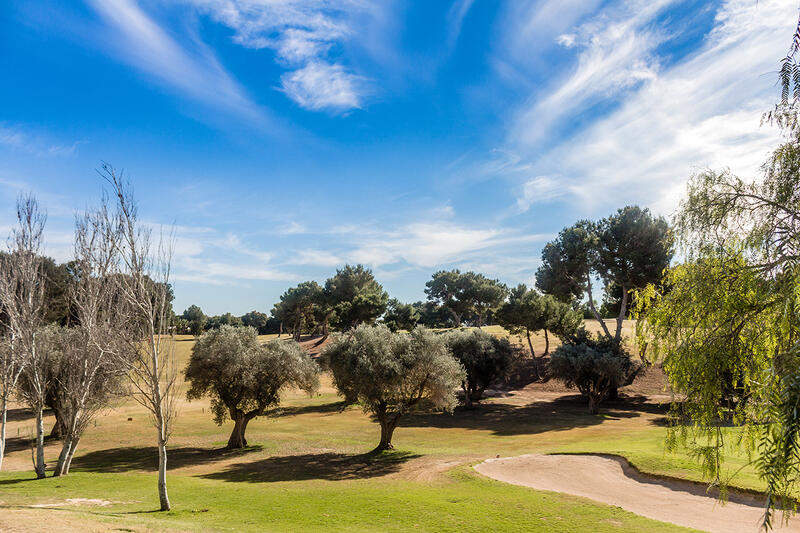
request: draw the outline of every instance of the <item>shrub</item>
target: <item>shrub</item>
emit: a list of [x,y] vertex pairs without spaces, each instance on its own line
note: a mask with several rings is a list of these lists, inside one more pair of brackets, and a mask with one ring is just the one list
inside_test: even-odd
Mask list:
[[630,356],[623,348],[615,346],[612,340],[600,337],[593,338],[583,329],[553,352],[550,362],[550,373],[552,377],[561,381],[568,387],[576,387],[588,400],[590,414],[597,414],[600,403],[619,387],[632,383],[645,366],[633,361]]

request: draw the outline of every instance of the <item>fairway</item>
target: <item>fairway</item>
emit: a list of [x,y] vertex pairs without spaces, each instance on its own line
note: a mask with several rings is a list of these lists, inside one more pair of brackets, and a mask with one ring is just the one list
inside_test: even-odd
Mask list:
[[[150,513],[159,505],[155,489],[157,455],[147,414],[130,400],[107,411],[86,431],[70,474],[65,478],[32,479],[27,438],[34,424],[23,409],[12,410],[7,471],[0,473],[0,528],[25,529],[24,524],[51,523],[66,531],[104,530],[303,531],[398,531],[412,529],[431,531],[484,531],[488,522],[494,530],[561,531],[678,531],[683,529],[580,498],[505,484],[480,476],[471,466],[486,459],[534,453],[595,452],[620,454],[643,472],[701,480],[699,465],[684,456],[663,453],[665,401],[670,397],[651,378],[601,410],[600,416],[587,415],[585,401],[573,391],[560,390],[556,383],[533,384],[516,391],[496,392],[476,410],[457,409],[454,414],[422,413],[404,418],[394,437],[396,450],[379,454],[369,453],[378,442],[378,426],[356,406],[344,408],[324,374],[321,391],[312,397],[294,391],[272,416],[255,419],[248,429],[249,448],[233,451],[223,450],[231,425],[215,426],[206,401],[182,402],[169,450],[169,487],[174,509],[166,513]],[[182,366],[188,358],[194,339],[180,336],[175,346]],[[734,481],[745,487],[759,488],[759,481],[747,468]],[[48,463],[54,462],[58,443],[50,443],[46,449]],[[727,466],[737,468],[744,460],[733,457]]]

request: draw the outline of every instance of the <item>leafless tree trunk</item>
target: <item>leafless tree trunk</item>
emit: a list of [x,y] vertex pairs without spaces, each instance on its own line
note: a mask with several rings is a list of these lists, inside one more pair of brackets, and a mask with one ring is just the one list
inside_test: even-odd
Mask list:
[[14,352],[13,334],[6,333],[3,337],[0,337],[0,469],[1,471],[5,452],[7,425],[7,417],[8,405],[11,395],[15,389],[21,373],[24,367],[18,353]]
[[126,318],[127,304],[116,295],[119,261],[118,252],[119,226],[112,223],[105,199],[100,208],[77,219],[74,246],[74,270],[76,278],[71,288],[71,302],[77,325],[64,333],[61,363],[58,374],[58,382],[55,388],[61,410],[63,429],[62,446],[54,476],[67,475],[79,442],[87,426],[94,417],[119,390],[126,366],[118,364],[118,354],[125,353],[130,341],[137,338],[136,331],[120,320]]
[[[8,242],[8,251],[0,264],[0,301],[7,320],[7,327],[13,346],[9,351],[9,366],[8,377],[4,367],[3,400],[3,431],[5,427],[5,413],[10,386],[16,385],[20,368],[25,371],[28,385],[25,398],[37,415],[35,469],[38,478],[45,477],[45,469],[43,445],[44,439],[42,416],[48,379],[45,362],[46,352],[38,350],[37,337],[43,321],[44,310],[45,280],[41,253],[46,215],[39,210],[38,201],[31,195],[19,197],[17,204],[18,226],[13,230]],[[4,447],[6,438],[3,434],[0,446]]]
[[170,266],[172,251],[172,239],[161,237],[154,250],[151,245],[151,231],[139,223],[137,209],[130,187],[110,166],[104,164],[101,174],[111,186],[117,201],[115,220],[118,229],[117,250],[120,268],[119,275],[115,276],[117,296],[127,309],[124,318],[134,328],[134,335],[129,337],[128,347],[120,361],[127,367],[133,398],[149,411],[156,430],[159,456],[158,489],[161,510],[170,510],[166,480],[167,446],[176,412],[177,384],[177,369],[174,350],[174,341],[169,331],[169,312],[171,308],[169,282]]

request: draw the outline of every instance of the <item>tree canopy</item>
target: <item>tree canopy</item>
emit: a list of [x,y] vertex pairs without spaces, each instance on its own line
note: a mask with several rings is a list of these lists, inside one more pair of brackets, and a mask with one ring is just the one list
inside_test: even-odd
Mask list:
[[372,324],[386,311],[389,297],[381,284],[377,282],[371,270],[359,264],[354,266],[346,265],[337,271],[335,275],[326,281],[325,291],[333,311],[332,320],[333,325],[341,330],[346,330],[363,323]]
[[417,309],[411,304],[405,304],[396,299],[392,298],[388,302],[387,310],[383,318],[383,322],[394,332],[401,330],[410,331],[416,326],[420,319],[420,315]]
[[259,344],[256,330],[251,327],[234,328],[228,325],[223,325],[216,329],[206,332],[195,342],[190,360],[185,371],[185,377],[191,384],[186,396],[190,399],[198,399],[205,396],[211,396],[211,406],[215,421],[219,426],[228,418],[234,421],[234,427],[228,441],[228,448],[241,448],[247,446],[245,433],[248,424],[253,418],[264,415],[267,409],[279,404],[282,392],[289,386],[294,386],[311,393],[318,387],[318,366],[296,342],[274,340],[264,345]]
[[446,308],[452,313],[456,326],[461,324],[466,315],[474,314],[476,325],[480,327],[488,313],[496,309],[502,304],[507,292],[507,287],[498,280],[488,278],[482,274],[471,272],[461,272],[457,269],[450,271],[439,271],[433,274],[432,279],[427,282],[425,292],[429,301],[433,302]]
[[365,411],[375,416],[381,427],[381,437],[377,449],[383,450],[392,448],[392,435],[401,417],[427,400],[434,407],[448,411],[452,410],[457,401],[455,391],[465,377],[463,368],[451,355],[445,343],[445,339],[420,326],[410,333],[393,333],[384,324],[373,326],[361,325],[335,338],[323,351],[322,355],[333,375],[335,388],[346,398],[356,399]]
[[516,356],[516,351],[507,338],[500,338],[480,330],[461,329],[449,332],[446,336],[447,345],[455,358],[465,368],[465,378],[462,382],[462,387],[464,394],[464,402],[467,407],[472,407],[473,403],[481,400],[486,389],[498,380],[506,376]]
[[[561,231],[556,239],[545,245],[542,254],[542,264],[536,273],[537,288],[565,302],[585,295],[590,311],[600,324],[605,335],[618,345],[621,341],[623,321],[627,317],[630,292],[644,287],[649,283],[658,283],[671,260],[673,253],[673,239],[668,223],[661,217],[654,217],[649,210],[627,205],[616,213],[597,222],[583,220]],[[612,336],[595,305],[592,283],[595,277],[602,279],[606,286],[618,286],[621,294],[618,303],[615,332]]]

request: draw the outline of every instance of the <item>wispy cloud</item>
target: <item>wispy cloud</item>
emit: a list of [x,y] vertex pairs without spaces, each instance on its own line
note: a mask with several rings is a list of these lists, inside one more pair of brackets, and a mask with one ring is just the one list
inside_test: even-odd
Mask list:
[[613,8],[604,10],[601,16],[581,24],[570,33],[558,35],[557,42],[578,50],[577,60],[571,72],[544,96],[538,96],[519,113],[510,134],[513,141],[528,144],[534,144],[556,134],[563,125],[559,120],[600,100],[619,97],[622,92],[638,86],[645,81],[654,79],[659,69],[658,57],[652,52],[664,39],[658,30],[652,27],[653,19],[675,0],[646,0],[620,4]]
[[362,263],[374,268],[393,266],[397,268],[431,268],[471,261],[485,261],[492,256],[492,251],[546,240],[550,235],[527,235],[500,227],[472,228],[447,220],[442,219],[423,222],[415,222],[387,230],[362,228],[357,232],[346,235],[341,233],[335,250],[308,249],[295,251],[288,263],[330,267],[350,263]]
[[280,1],[260,0],[187,0],[216,21],[234,30],[233,41],[243,46],[256,49],[267,48],[273,50],[279,63],[289,70],[281,78],[283,92],[300,106],[312,110],[347,110],[361,107],[364,98],[370,91],[366,78],[353,72],[339,61],[331,59],[334,49],[338,49],[358,32],[356,26],[375,7],[362,0],[346,0],[334,3],[323,0],[284,0]]
[[162,84],[200,102],[233,111],[252,120],[263,121],[267,119],[267,112],[257,106],[221,64],[213,53],[201,43],[194,41],[192,49],[180,43],[141,8],[135,0],[88,0],[96,11],[112,28],[102,35],[102,45],[109,48],[117,56],[144,72],[155,77]]
[[0,123],[0,145],[7,147],[42,156],[69,156],[75,154],[78,148],[84,141],[75,141],[68,145],[60,144],[55,144],[50,141],[43,135],[39,133],[33,132],[21,126],[4,123]]
[[[701,167],[728,167],[744,175],[753,175],[778,137],[771,127],[759,127],[761,115],[775,99],[775,75],[780,55],[792,33],[796,3],[790,0],[754,3],[749,0],[732,0],[723,4],[716,16],[713,29],[697,52],[667,68],[645,70],[644,83],[627,93],[617,110],[590,123],[577,134],[566,138],[544,154],[534,148],[535,140],[544,135],[552,135],[560,120],[573,120],[574,114],[551,113],[543,125],[522,126],[524,117],[530,117],[530,109],[522,110],[516,127],[511,132],[512,143],[524,161],[530,162],[532,176],[519,188],[518,207],[525,208],[537,200],[552,201],[562,197],[578,199],[585,208],[610,207],[633,201],[647,204],[661,212],[670,213],[684,189],[687,177]],[[546,103],[564,102],[566,96],[597,92],[612,86],[623,57],[623,72],[635,70],[643,57],[640,52],[624,53],[636,42],[651,43],[643,49],[652,51],[653,37],[630,35],[619,42],[624,52],[585,49],[580,57],[601,56],[593,66],[579,58],[580,68],[591,68],[590,75],[573,75],[534,104],[531,109],[543,109]],[[591,23],[598,35],[613,35],[618,23],[602,15]],[[557,190],[552,180],[541,176],[559,176]],[[612,78],[598,87],[596,81],[606,76]],[[637,28],[624,26],[637,35]]]

